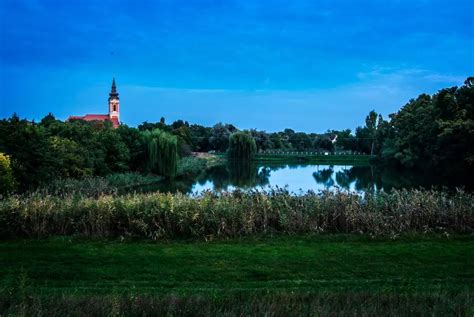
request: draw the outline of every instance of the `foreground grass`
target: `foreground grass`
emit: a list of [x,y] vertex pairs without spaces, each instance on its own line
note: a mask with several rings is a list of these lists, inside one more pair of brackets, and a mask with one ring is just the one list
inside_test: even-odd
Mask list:
[[114,313],[130,315],[155,312],[180,315],[234,315],[268,313],[272,315],[305,314],[327,314],[336,312],[340,315],[369,314],[446,314],[469,315],[474,311],[474,236],[405,236],[394,241],[380,238],[372,240],[366,236],[344,235],[326,235],[322,236],[294,236],[258,237],[209,242],[174,241],[157,243],[140,241],[121,242],[108,240],[97,241],[72,238],[51,238],[43,240],[13,240],[0,242],[0,312],[20,314],[40,310],[46,315],[64,315],[71,310],[80,315],[109,315]]

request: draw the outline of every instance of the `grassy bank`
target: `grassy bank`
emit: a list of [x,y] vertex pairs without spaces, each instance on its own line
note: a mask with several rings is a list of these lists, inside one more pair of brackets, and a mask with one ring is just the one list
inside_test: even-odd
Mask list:
[[156,243],[140,241],[124,242],[105,240],[85,240],[74,238],[52,238],[44,240],[12,240],[0,242],[0,312],[64,316],[71,312],[80,315],[148,315],[165,314],[188,315],[256,315],[263,314],[285,316],[289,314],[344,315],[452,315],[472,315],[474,304],[474,240],[472,236],[404,236],[395,240],[350,235],[298,236],[257,237],[208,242],[177,241]]
[[177,178],[196,177],[207,170],[215,166],[225,164],[225,159],[221,157],[204,153],[193,153],[193,155],[181,158],[178,165],[177,174]]
[[305,163],[312,164],[335,165],[368,165],[371,158],[372,157],[369,155],[312,155],[290,154],[259,154],[255,156],[255,160],[259,162],[266,163]]
[[[339,154],[331,154],[327,155],[321,154],[304,154],[296,152],[290,152],[283,154],[256,154],[253,160],[262,163],[294,164],[297,163],[318,164],[329,165],[368,165],[373,157],[369,155],[355,155],[349,154],[345,155]],[[223,160],[227,159],[227,153],[219,153],[214,155]]]
[[0,201],[0,237],[42,237],[56,235],[79,235],[91,237],[144,237],[152,239],[187,238],[209,239],[215,237],[230,237],[263,234],[284,233],[288,234],[329,232],[395,236],[402,233],[414,232],[425,233],[433,232],[468,233],[474,230],[474,197],[471,193],[460,191],[453,193],[423,190],[404,190],[385,193],[359,195],[354,193],[338,192],[307,193],[301,196],[292,195],[285,190],[278,189],[267,192],[257,191],[224,193],[220,194],[206,192],[196,197],[179,194],[152,193],[148,194],[131,194],[120,196],[105,195],[97,197],[69,196],[63,197],[36,195],[8,198]]
[[[52,180],[34,190],[37,194],[45,196],[73,196],[98,197],[102,195],[114,195],[137,191],[139,192],[144,188],[157,186],[165,181],[165,177],[153,174],[127,173],[116,173],[111,175],[88,177],[77,179],[72,178]],[[181,158],[178,163],[177,170],[176,181],[197,177],[202,173],[215,166],[226,163],[223,159],[210,155],[203,155],[199,156],[190,156]]]

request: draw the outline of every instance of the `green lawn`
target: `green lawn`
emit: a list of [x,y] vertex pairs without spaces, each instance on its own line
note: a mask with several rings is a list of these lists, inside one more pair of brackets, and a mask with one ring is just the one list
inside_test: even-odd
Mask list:
[[[226,304],[230,297],[247,303],[242,313],[268,309],[285,314],[279,307],[282,303],[299,302],[295,309],[323,305],[328,312],[350,303],[362,309],[361,302],[378,302],[372,308],[375,313],[382,309],[392,309],[397,314],[401,302],[414,301],[413,306],[421,312],[444,312],[453,308],[462,315],[472,312],[474,283],[474,237],[464,236],[445,237],[439,236],[403,237],[397,240],[371,239],[366,236],[342,235],[324,235],[320,236],[285,236],[209,242],[183,241],[161,242],[143,242],[95,241],[71,238],[54,238],[43,240],[13,240],[0,242],[0,255],[1,309],[10,312],[17,298],[43,298],[43,310],[54,297],[54,307],[58,307],[58,298],[66,296],[77,299],[92,298],[99,302],[110,295],[127,296],[127,301],[134,294],[144,298],[174,296],[174,300],[189,298],[180,306],[192,308],[195,300],[210,309],[209,314],[221,312],[233,304]],[[211,310],[208,299],[213,302]],[[15,309],[22,308],[19,303]]]
[[255,160],[264,163],[272,162],[277,163],[289,163],[300,162],[311,164],[326,164],[330,165],[335,164],[368,165],[370,160],[373,157],[369,155],[321,155],[323,154],[315,155],[309,155],[287,154],[258,154],[255,156]]
[[[319,164],[326,164],[331,165],[336,164],[364,165],[369,165],[370,160],[374,157],[370,155],[357,155],[349,154],[345,155],[337,154],[331,154],[327,155],[321,154],[308,155],[304,154],[298,154],[297,155],[295,151],[294,154],[256,154],[253,160],[263,163],[270,163],[289,164],[296,163]],[[223,153],[220,153],[215,155],[222,159],[226,159],[227,155]]]

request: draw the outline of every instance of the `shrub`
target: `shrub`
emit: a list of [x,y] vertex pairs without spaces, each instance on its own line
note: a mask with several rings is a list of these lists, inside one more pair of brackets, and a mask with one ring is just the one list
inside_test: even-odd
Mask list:
[[207,160],[205,159],[193,156],[188,156],[180,159],[177,169],[177,176],[182,177],[187,177],[194,176],[198,175],[207,169]]
[[16,182],[12,171],[10,157],[0,152],[0,198],[5,195],[9,194],[10,193],[14,190],[16,186]]

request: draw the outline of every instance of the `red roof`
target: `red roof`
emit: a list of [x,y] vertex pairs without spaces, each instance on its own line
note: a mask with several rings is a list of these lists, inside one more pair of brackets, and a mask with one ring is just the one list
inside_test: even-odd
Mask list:
[[87,115],[83,116],[82,120],[89,121],[100,121],[109,120],[109,115],[91,114],[85,114]]
[[67,119],[70,120],[75,120],[94,121],[111,121],[114,128],[117,128],[120,124],[118,120],[119,119],[115,117],[110,119],[109,115],[93,114],[87,114],[84,116],[71,116]]

